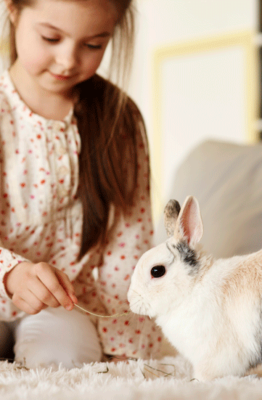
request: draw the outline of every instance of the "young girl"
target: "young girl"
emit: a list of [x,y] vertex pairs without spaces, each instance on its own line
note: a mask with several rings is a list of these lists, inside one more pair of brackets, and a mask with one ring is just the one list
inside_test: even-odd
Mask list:
[[[132,50],[133,16],[131,0],[5,0],[11,25],[10,35],[12,55],[11,67],[0,76],[1,185],[0,190],[0,271],[1,283],[0,316],[2,321],[15,321],[8,324],[15,333],[15,360],[25,360],[28,367],[61,363],[68,368],[87,362],[99,361],[103,355],[147,358],[156,354],[162,337],[151,320],[134,315],[108,319],[90,317],[74,308],[75,302],[100,315],[121,313],[129,308],[126,298],[132,272],[138,259],[151,245],[152,230],[149,195],[149,173],[146,137],[142,118],[135,104],[113,85],[96,74],[108,43],[112,37],[115,46],[121,38],[122,50]],[[5,342],[6,325],[2,322],[1,336],[3,349]],[[94,280],[92,270],[98,266],[98,280]],[[121,64],[119,51],[112,56]]]

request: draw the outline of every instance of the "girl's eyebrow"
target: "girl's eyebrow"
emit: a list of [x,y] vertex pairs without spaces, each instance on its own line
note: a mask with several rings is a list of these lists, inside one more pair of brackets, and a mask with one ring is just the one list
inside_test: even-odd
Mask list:
[[[52,25],[53,24],[47,23],[39,23],[38,25],[56,30],[63,33],[67,33],[65,32],[59,28]],[[106,31],[101,33],[90,37],[91,38],[103,37],[107,37],[111,36],[110,32],[109,32]]]

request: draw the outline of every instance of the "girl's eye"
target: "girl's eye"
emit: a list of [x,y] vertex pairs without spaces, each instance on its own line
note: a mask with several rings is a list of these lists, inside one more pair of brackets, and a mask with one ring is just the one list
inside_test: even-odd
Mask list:
[[96,49],[101,49],[102,47],[102,45],[96,45],[90,44],[86,44],[85,46],[91,49],[98,50]]
[[151,276],[154,278],[159,278],[163,276],[165,274],[166,270],[165,266],[161,265],[160,265],[153,267],[151,270]]
[[46,41],[51,43],[55,43],[59,41],[59,39],[57,38],[50,38],[42,36],[42,39]]

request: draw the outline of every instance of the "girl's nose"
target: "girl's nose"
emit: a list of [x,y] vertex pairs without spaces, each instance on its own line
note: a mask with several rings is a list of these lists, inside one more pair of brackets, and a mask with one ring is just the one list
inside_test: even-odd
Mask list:
[[62,47],[56,57],[56,63],[66,70],[70,70],[74,68],[77,64],[77,53],[75,48],[76,47],[67,45]]

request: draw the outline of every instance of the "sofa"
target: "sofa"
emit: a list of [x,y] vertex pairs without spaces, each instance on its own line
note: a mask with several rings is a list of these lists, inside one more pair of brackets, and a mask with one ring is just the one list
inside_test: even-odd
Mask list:
[[[201,242],[206,250],[211,253],[217,258],[222,258],[254,252],[262,248],[262,144],[250,145],[216,141],[204,141],[194,148],[182,163],[174,175],[174,178],[170,184],[170,192],[167,201],[172,198],[177,200],[182,204],[187,195],[194,195],[199,201],[204,228],[204,234]],[[166,240],[166,235],[163,223],[163,217],[161,217],[156,229],[156,244]]]

